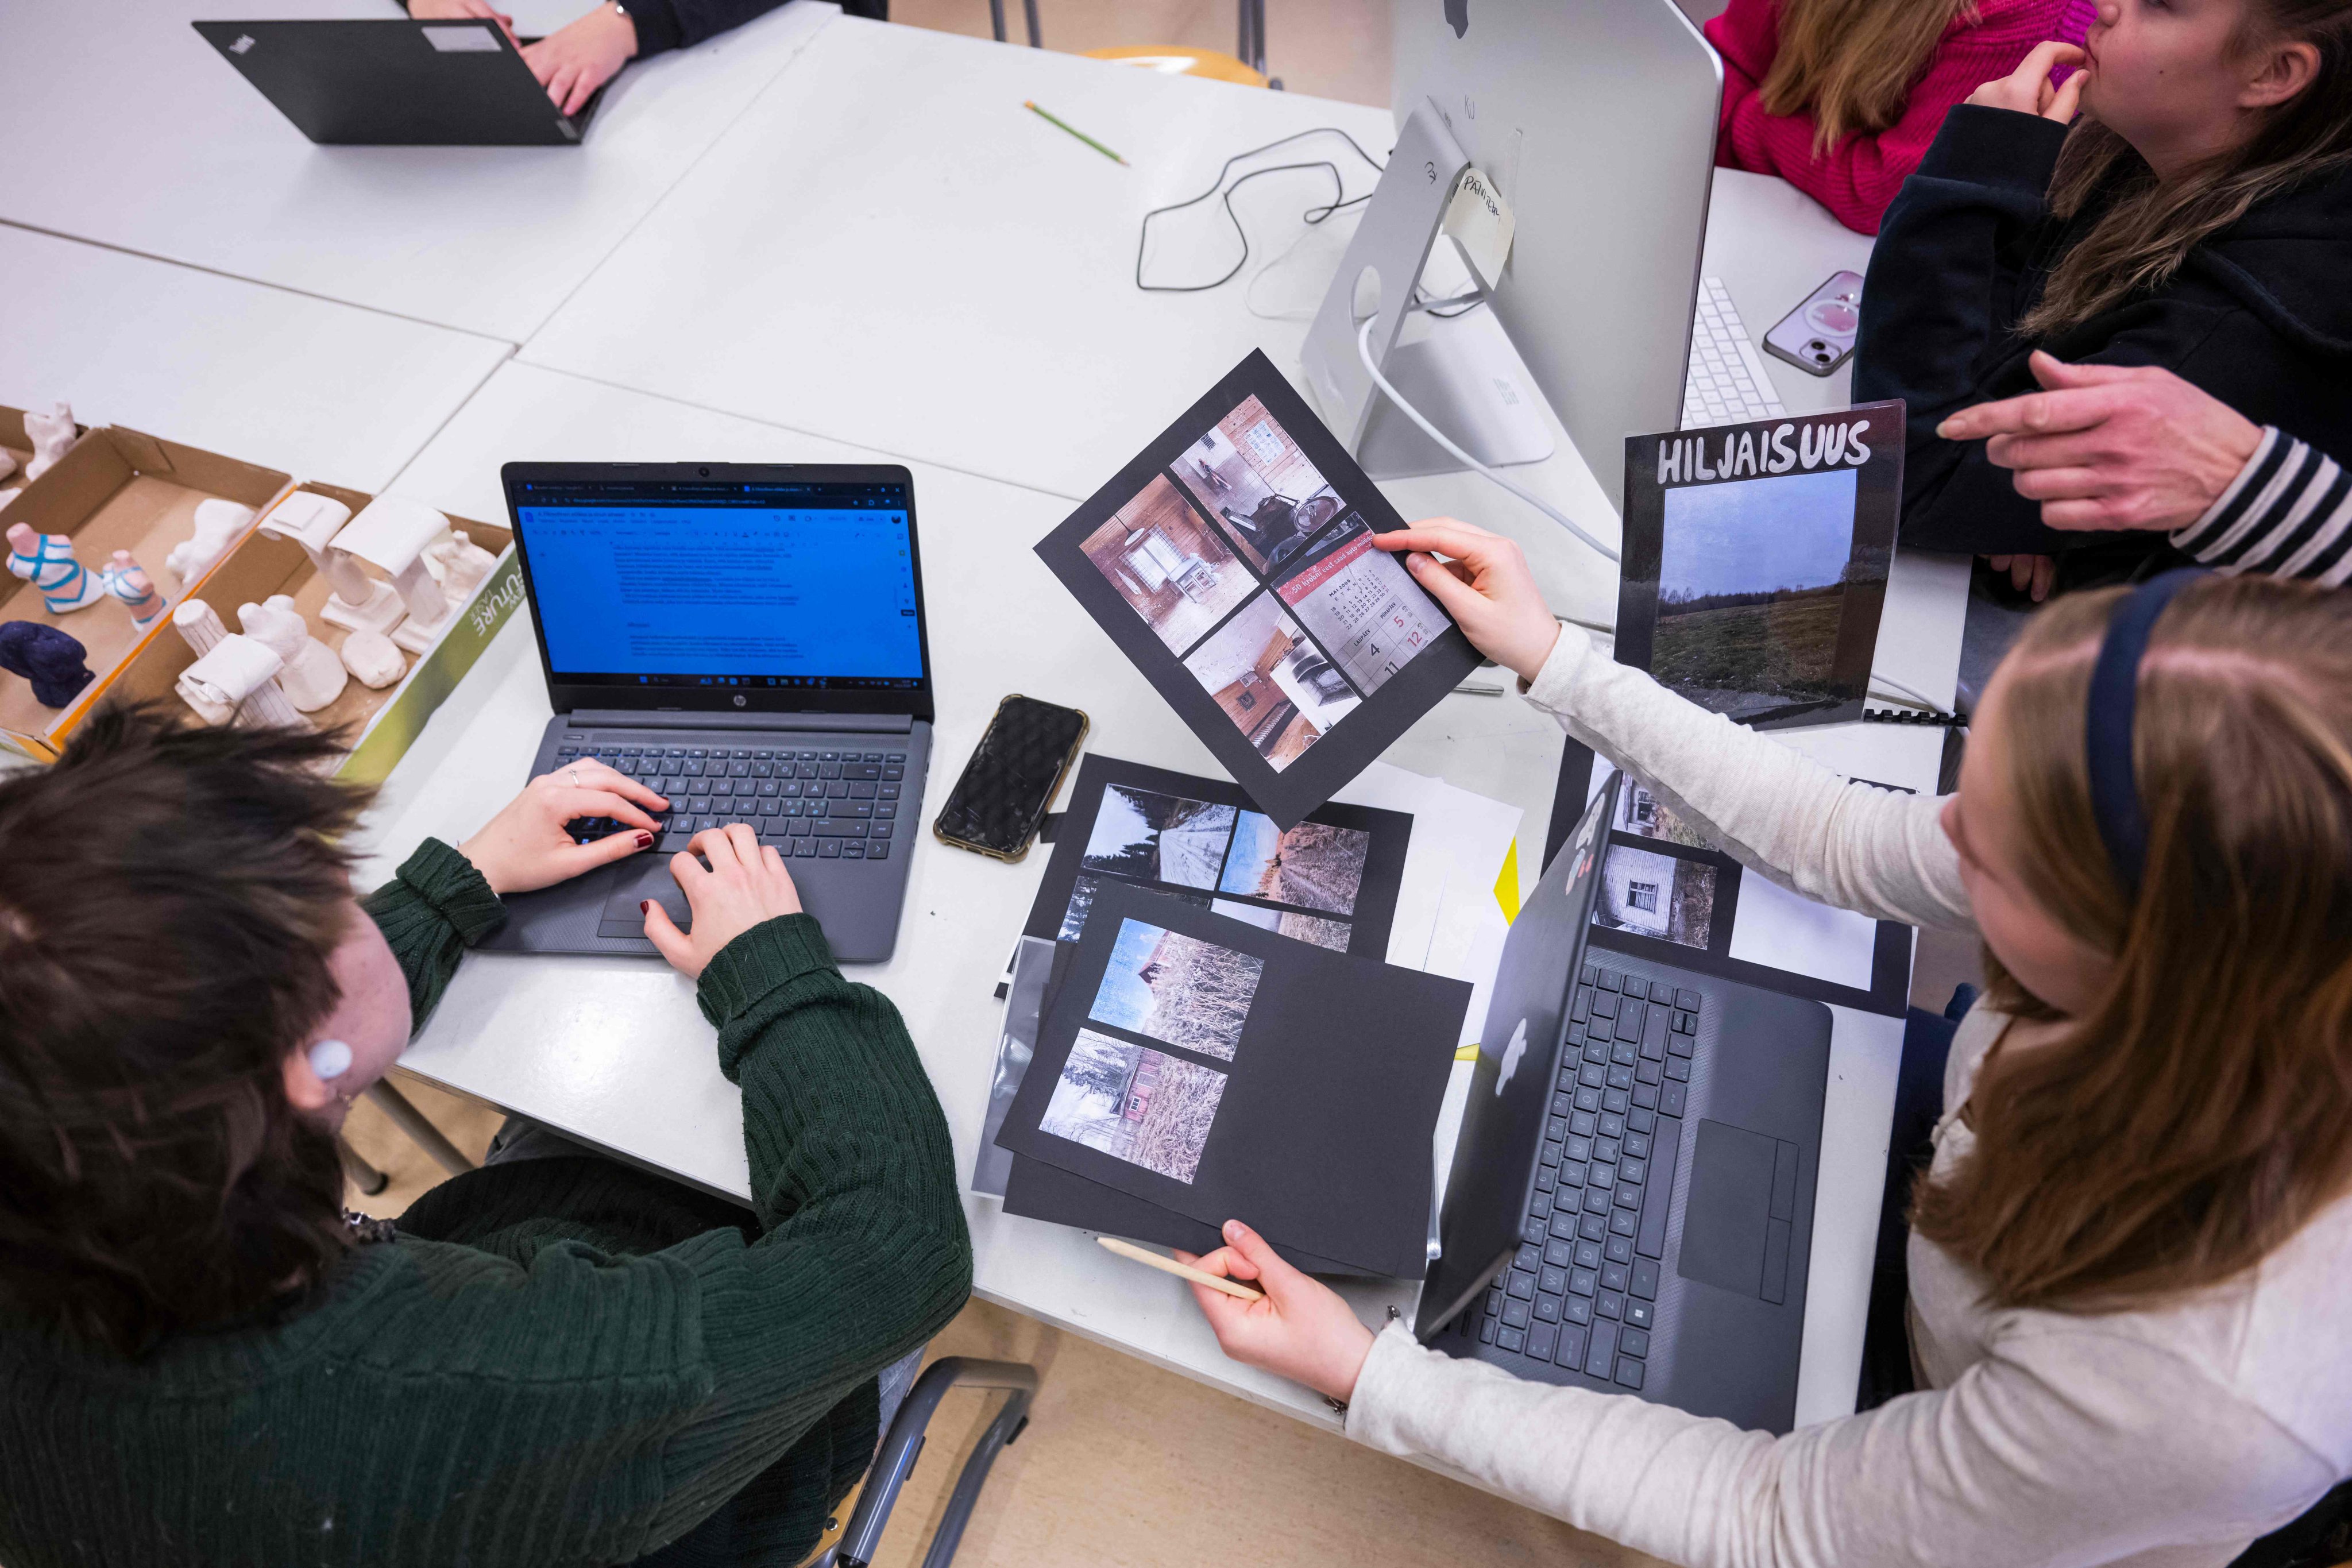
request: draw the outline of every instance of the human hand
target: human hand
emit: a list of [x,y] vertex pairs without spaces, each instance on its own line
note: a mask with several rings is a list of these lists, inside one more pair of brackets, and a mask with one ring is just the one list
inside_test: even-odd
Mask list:
[[488,0],[409,0],[407,10],[409,16],[414,20],[480,19],[495,22],[511,39],[515,38],[512,16],[499,12]]
[[1990,555],[1985,558],[1990,568],[1997,573],[2005,571],[2010,574],[2012,586],[2019,591],[2028,593],[2034,603],[2041,603],[2046,599],[2054,583],[2055,562],[2052,556],[2035,554]]
[[[1454,519],[1442,517],[1422,521],[1404,530],[1373,533],[1372,542],[1381,549],[1406,552],[1405,563],[1414,579],[1454,617],[1473,645],[1487,657],[1531,683],[1557,642],[1560,628],[1538,591],[1520,547],[1513,541]],[[1440,552],[1454,559],[1440,563],[1432,552]]]
[[[582,761],[532,779],[520,793],[459,848],[498,895],[540,889],[651,847],[658,827],[646,810],[667,810],[668,800],[600,762]],[[609,816],[628,826],[586,846],[573,843],[567,827],[570,821]]]
[[[2072,121],[2077,113],[2086,76],[2080,68],[2088,56],[2080,46],[2052,40],[2036,45],[2010,76],[1983,83],[1964,100],[1970,105],[2003,109],[2032,114],[2064,124]],[[2062,66],[2077,67],[2063,84],[2052,84],[2052,72]]]
[[1374,1337],[1339,1294],[1285,1262],[1261,1237],[1237,1220],[1228,1220],[1222,1230],[1227,1245],[1200,1258],[1179,1250],[1177,1259],[1220,1277],[1256,1282],[1265,1292],[1262,1300],[1248,1302],[1195,1283],[1191,1288],[1222,1347],[1230,1357],[1294,1381],[1342,1403],[1349,1400]]
[[522,58],[562,113],[568,116],[579,112],[590,97],[637,53],[638,42],[634,22],[611,4],[600,4],[597,8],[542,39],[522,48]]
[[2039,501],[2044,524],[2059,530],[2179,530],[2202,517],[2251,459],[2262,438],[2261,427],[2165,368],[2069,364],[2038,350],[2030,361],[2037,381],[2049,390],[1966,408],[1943,421],[1937,433],[1954,441],[1987,438],[1990,461],[2016,471],[2013,483],[2020,495]]
[[796,888],[774,847],[761,846],[751,827],[738,823],[696,834],[687,850],[672,857],[671,870],[686,896],[692,918],[690,933],[681,932],[660,903],[649,900],[643,906],[646,935],[667,961],[689,978],[698,978],[711,958],[737,936],[767,920],[803,911]]

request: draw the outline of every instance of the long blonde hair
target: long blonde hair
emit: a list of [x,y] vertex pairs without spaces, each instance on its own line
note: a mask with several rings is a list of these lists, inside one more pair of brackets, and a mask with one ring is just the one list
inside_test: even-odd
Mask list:
[[[1920,1233],[1982,1273],[1996,1305],[2100,1311],[2149,1302],[2240,1276],[2352,1186],[2352,595],[2274,580],[2215,578],[2189,585],[2158,621],[2138,679],[2134,758],[2149,839],[2142,891],[2133,900],[2116,878],[2092,813],[2084,732],[2089,678],[2103,631],[2124,590],[2069,596],[2037,616],[2008,658],[2000,736],[2016,799],[2030,894],[2072,934],[2116,958],[2104,995],[2044,1043],[1988,1059],[1968,1102],[1977,1146],[1957,1169],[1919,1187],[1912,1220]],[[2055,1017],[1988,957],[1994,1005],[2025,1016]]]
[[1939,40],[1956,17],[1974,15],[1973,0],[1785,0],[1779,17],[1777,51],[1761,87],[1761,102],[1769,114],[1790,115],[1811,110],[1816,121],[1814,153],[1824,156],[1849,132],[1875,133],[1895,125]]
[[2248,16],[2230,47],[2234,56],[2279,40],[2309,41],[2319,48],[2319,64],[2313,79],[2294,98],[2266,111],[2252,135],[2226,153],[2164,184],[2121,136],[2085,113],[2071,130],[2052,180],[2051,209],[2060,220],[2072,220],[2104,189],[2108,191],[2107,207],[2053,268],[2039,299],[2017,323],[2021,336],[2041,339],[2073,327],[2142,291],[2162,289],[2179,274],[2197,245],[2242,220],[2252,207],[2307,180],[2352,164],[2352,0],[2249,0]]

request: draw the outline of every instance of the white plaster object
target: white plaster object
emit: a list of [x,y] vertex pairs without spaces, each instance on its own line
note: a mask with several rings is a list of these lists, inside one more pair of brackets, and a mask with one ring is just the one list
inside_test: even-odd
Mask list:
[[224,556],[255,518],[254,509],[215,497],[200,501],[194,510],[193,534],[174,548],[166,555],[165,565],[184,588],[190,588]]
[[468,602],[480,584],[496,566],[497,557],[487,550],[474,544],[465,531],[453,529],[448,537],[427,547],[424,554],[426,563],[448,599],[457,605]]
[[23,422],[34,453],[24,468],[27,483],[36,479],[70,449],[76,439],[75,421],[69,406],[60,400],[53,405],[53,411],[47,416],[26,410]]
[[453,601],[444,594],[424,560],[425,551],[450,532],[446,516],[422,503],[395,496],[379,496],[336,534],[331,549],[368,563],[390,577],[406,607],[408,616],[389,634],[398,646],[420,653],[429,651],[453,616]]
[[[204,601],[192,599],[184,602],[172,613],[174,628],[199,657],[174,686],[178,695],[209,725],[226,725],[241,718],[247,723],[308,728],[307,723],[271,678],[232,700],[229,692],[243,684],[242,677],[268,661],[274,667],[281,664],[275,653],[252,639],[229,635],[217,614]],[[207,659],[230,643],[248,645],[243,650],[233,650],[230,661],[191,681]]]
[[124,605],[133,618],[135,628],[143,635],[161,617],[169,605],[165,598],[156,588],[151,577],[127,551],[113,551],[110,563],[98,574],[102,588]]
[[44,594],[44,605],[52,615],[63,615],[87,607],[108,596],[97,575],[86,570],[74,556],[68,536],[40,533],[27,523],[10,525],[5,532],[10,549],[5,563],[9,573],[28,582]]
[[406,663],[398,647],[387,637],[376,631],[360,630],[350,632],[341,645],[341,657],[344,667],[368,688],[378,690],[394,684],[405,674]]
[[260,604],[247,603],[238,609],[239,624],[245,635],[268,647],[285,665],[278,679],[280,687],[298,711],[311,712],[326,707],[341,695],[350,676],[332,648],[312,637],[291,595],[275,595]]
[[266,536],[293,541],[306,552],[315,569],[328,579],[334,592],[320,613],[323,621],[351,630],[388,631],[406,611],[389,583],[372,577],[352,555],[331,549],[332,540],[352,516],[348,507],[328,497],[297,489],[262,518],[257,530]]

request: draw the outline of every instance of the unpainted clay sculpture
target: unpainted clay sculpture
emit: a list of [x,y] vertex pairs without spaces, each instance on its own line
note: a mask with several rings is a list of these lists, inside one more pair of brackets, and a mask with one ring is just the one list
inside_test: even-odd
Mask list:
[[73,554],[68,536],[37,532],[29,524],[18,523],[9,526],[5,533],[10,548],[5,565],[9,573],[27,581],[45,594],[45,606],[51,614],[61,615],[82,609],[108,595],[96,576],[82,567]]
[[112,552],[111,563],[99,573],[100,584],[131,611],[136,629],[142,635],[162,616],[168,605],[145,571],[127,551],[119,550]]
[[341,661],[350,673],[373,690],[394,685],[405,672],[405,661],[399,647],[380,631],[358,630],[349,633],[341,648]]
[[473,543],[465,531],[453,530],[448,537],[425,549],[424,558],[448,598],[458,605],[467,602],[496,565],[498,557]]
[[60,400],[54,405],[52,413],[46,416],[28,411],[24,416],[23,423],[34,454],[25,467],[27,483],[37,479],[70,449],[76,438],[75,420],[68,405]]
[[[242,718],[250,723],[310,728],[272,679],[282,665],[275,653],[250,638],[229,635],[217,614],[202,600],[189,599],[172,612],[174,627],[199,658],[175,684],[178,694],[208,725],[222,726]],[[205,660],[229,644],[241,645],[224,664],[206,668]]]
[[349,674],[335,652],[311,635],[291,595],[280,594],[259,604],[247,603],[238,611],[242,632],[270,648],[286,667],[278,677],[279,687],[299,711],[313,712],[331,704],[343,692]]
[[309,490],[294,490],[262,518],[257,530],[266,537],[290,540],[301,547],[320,574],[332,584],[333,593],[320,612],[322,621],[354,631],[388,632],[406,611],[391,584],[371,577],[352,554],[331,548],[333,539],[352,516],[347,505]]
[[398,646],[418,653],[429,651],[451,618],[454,601],[444,594],[423,558],[426,550],[449,533],[448,519],[436,510],[404,498],[380,495],[338,532],[331,547],[335,552],[364,561],[390,576],[407,609],[407,617],[389,634]]
[[167,553],[165,564],[184,588],[190,588],[222,558],[256,516],[252,508],[217,498],[200,500],[194,510],[192,536]]
[[86,648],[79,640],[56,628],[31,622],[13,621],[0,624],[0,668],[27,679],[37,701],[51,709],[63,709],[95,678],[86,664]]

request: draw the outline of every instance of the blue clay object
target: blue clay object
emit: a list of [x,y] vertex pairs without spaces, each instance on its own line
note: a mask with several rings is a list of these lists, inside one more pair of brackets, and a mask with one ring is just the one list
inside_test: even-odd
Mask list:
[[36,700],[50,709],[62,709],[95,678],[86,664],[86,648],[79,641],[58,629],[31,622],[15,621],[0,624],[0,669],[28,679]]

